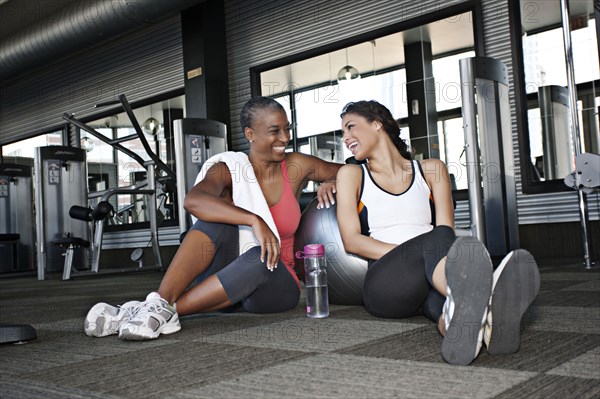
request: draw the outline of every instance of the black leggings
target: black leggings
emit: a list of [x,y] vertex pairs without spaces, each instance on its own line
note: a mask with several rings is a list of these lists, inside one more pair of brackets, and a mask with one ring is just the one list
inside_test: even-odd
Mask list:
[[449,248],[455,240],[454,230],[447,226],[437,226],[432,231],[418,236],[396,247],[379,259],[369,262],[368,270],[365,277],[363,293],[363,298],[366,310],[376,316],[390,318],[401,318],[421,314],[437,322],[441,314],[445,297],[438,292],[433,286],[432,278],[435,267],[442,258],[447,255]]
[[285,311],[295,308],[298,304],[300,293],[298,285],[284,264],[280,260],[273,272],[268,270],[265,263],[260,261],[260,247],[255,247],[239,256],[239,237],[238,226],[218,223],[211,223],[197,220],[191,229],[200,231],[206,234],[214,244],[215,254],[208,268],[196,278],[195,282],[199,283],[215,273],[235,310],[241,308],[247,312],[258,313],[271,313]]

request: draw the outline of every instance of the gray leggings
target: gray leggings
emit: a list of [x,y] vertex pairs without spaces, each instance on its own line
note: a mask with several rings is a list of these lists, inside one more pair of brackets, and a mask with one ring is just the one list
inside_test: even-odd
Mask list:
[[239,237],[238,226],[219,223],[211,223],[197,220],[191,229],[200,231],[206,234],[214,244],[215,254],[209,267],[196,278],[195,282],[199,283],[211,275],[215,274],[223,286],[230,301],[233,305],[232,309],[237,310],[241,307],[245,311],[253,313],[270,313],[286,311],[295,308],[299,302],[300,291],[295,279],[291,276],[287,268],[280,260],[276,269],[272,272],[267,269],[265,263],[260,261],[260,247],[255,247],[239,256]]

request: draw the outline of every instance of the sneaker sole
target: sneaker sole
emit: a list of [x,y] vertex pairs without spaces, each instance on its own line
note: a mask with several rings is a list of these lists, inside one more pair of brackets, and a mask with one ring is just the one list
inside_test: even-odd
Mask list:
[[512,256],[505,265],[499,277],[493,292],[491,305],[492,319],[492,331],[487,350],[489,354],[511,354],[517,352],[520,346],[520,333],[522,317],[539,292],[540,286],[540,274],[536,263],[533,257],[528,251],[520,249],[514,251]]
[[124,329],[119,332],[119,338],[123,340],[130,341],[139,341],[150,340],[158,338],[161,334],[166,335],[172,334],[177,332],[181,330],[181,326],[177,317],[176,324],[172,321],[162,326],[155,331],[147,334],[137,332],[135,333],[126,333]]
[[447,283],[450,288],[455,305],[454,312],[442,344],[442,357],[449,364],[466,366],[471,363],[477,355],[479,343],[479,334],[486,309],[490,298],[493,280],[493,270],[491,260],[487,251],[480,241],[472,237],[460,237],[453,243],[448,255],[446,265],[446,275]]

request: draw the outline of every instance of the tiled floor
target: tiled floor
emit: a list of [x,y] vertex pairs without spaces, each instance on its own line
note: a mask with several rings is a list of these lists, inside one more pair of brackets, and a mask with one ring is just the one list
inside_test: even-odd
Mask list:
[[524,317],[521,350],[513,355],[491,356],[484,350],[470,366],[459,367],[447,365],[440,356],[441,339],[433,323],[420,316],[402,320],[379,319],[369,315],[362,307],[332,305],[329,319],[306,319],[302,303],[294,310],[280,314],[215,313],[182,318],[182,331],[148,342],[124,342],[113,336],[100,339],[89,338],[82,333],[84,315],[95,302],[104,301],[117,304],[133,299],[141,299],[160,283],[161,273],[147,273],[81,278],[66,282],[55,279],[37,282],[34,278],[0,279],[0,318],[2,322],[28,323],[36,328],[40,338],[27,344],[0,346],[0,397],[101,398],[298,397],[341,397],[345,398],[380,397],[508,398],[523,397],[600,397],[600,270],[585,271],[580,265],[541,266],[542,284],[540,293]]

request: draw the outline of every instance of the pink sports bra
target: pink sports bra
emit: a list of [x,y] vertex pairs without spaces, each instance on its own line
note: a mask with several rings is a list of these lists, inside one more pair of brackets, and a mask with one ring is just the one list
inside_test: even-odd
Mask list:
[[270,211],[280,236],[281,246],[281,253],[280,258],[300,287],[300,283],[294,270],[294,236],[300,222],[301,214],[299,204],[294,194],[287,171],[286,162],[285,160],[280,163],[283,176],[283,189],[281,197],[278,203],[270,207]]

